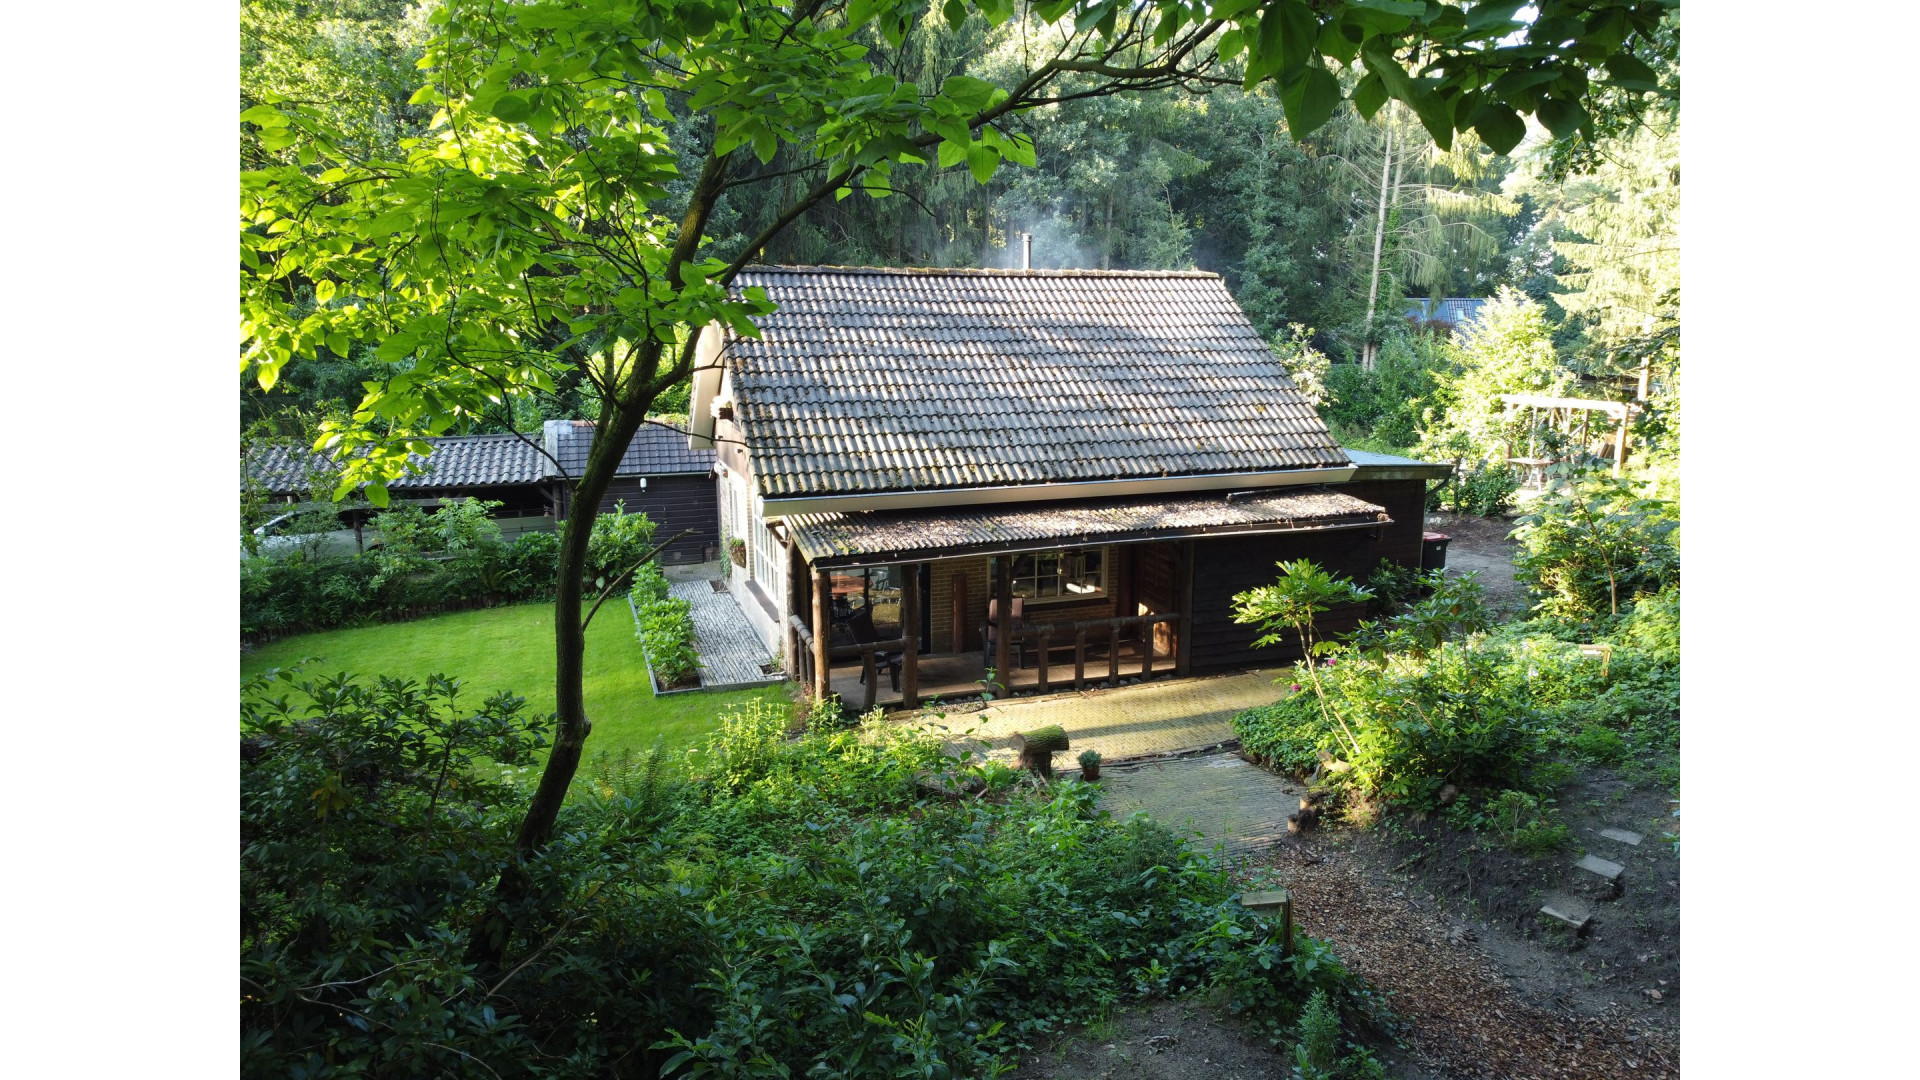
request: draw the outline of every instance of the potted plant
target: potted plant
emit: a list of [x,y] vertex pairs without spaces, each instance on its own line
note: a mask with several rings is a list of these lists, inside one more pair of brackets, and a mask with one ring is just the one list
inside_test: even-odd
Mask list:
[[730,559],[737,566],[744,568],[747,564],[747,557],[746,546],[743,539],[737,538],[731,538],[726,542]]
[[1083,780],[1090,782],[1097,782],[1100,778],[1100,772],[1102,757],[1097,750],[1088,749],[1081,752],[1078,756],[1078,761],[1081,767]]

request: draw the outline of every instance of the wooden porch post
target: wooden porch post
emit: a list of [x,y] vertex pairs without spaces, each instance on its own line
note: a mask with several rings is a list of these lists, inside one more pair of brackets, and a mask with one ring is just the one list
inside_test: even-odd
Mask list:
[[1189,676],[1191,667],[1195,563],[1195,541],[1189,539],[1179,542],[1179,563],[1177,585],[1178,618],[1176,640],[1175,675],[1183,678]]
[[906,710],[919,707],[917,662],[919,630],[919,598],[922,564],[914,563],[904,566],[901,608],[901,626],[904,639],[901,703]]
[[817,700],[824,700],[831,694],[830,673],[830,625],[829,618],[831,587],[828,570],[817,567],[812,573],[813,603],[814,694]]
[[994,669],[1000,685],[1010,694],[1012,687],[1011,659],[1012,597],[1012,556],[1003,554],[996,559],[994,591],[998,621],[995,631],[995,660]]

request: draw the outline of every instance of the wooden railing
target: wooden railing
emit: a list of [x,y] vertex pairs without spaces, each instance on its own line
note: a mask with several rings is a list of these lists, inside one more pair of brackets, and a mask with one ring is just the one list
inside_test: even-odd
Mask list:
[[[860,709],[862,713],[870,711],[877,702],[879,665],[876,656],[881,653],[906,653],[909,644],[904,637],[878,642],[838,646],[830,649],[827,654],[829,662],[860,657],[863,672],[864,700]],[[789,624],[799,643],[796,655],[798,662],[798,673],[803,684],[810,687],[818,685],[816,678],[814,635],[797,616],[789,616]]]
[[[1104,643],[1108,649],[1106,682],[1115,686],[1121,677],[1121,638],[1125,630],[1138,628],[1142,649],[1138,674],[1144,679],[1153,675],[1155,660],[1151,628],[1162,623],[1178,624],[1182,617],[1178,612],[1054,623],[1031,624],[1013,637],[1034,651],[1038,692],[1049,692],[1052,686],[1051,652],[1055,641],[1071,638],[1074,653],[1072,685],[1075,690],[1084,689],[1087,681],[1087,650],[1091,634],[1096,645]],[[870,711],[877,701],[879,669],[877,653],[907,652],[908,643],[905,637],[879,642],[838,646],[827,650],[828,663],[859,657],[863,673],[864,691],[860,712]],[[788,617],[788,626],[793,636],[794,677],[805,687],[821,686],[813,631],[797,616]],[[1000,673],[1003,686],[1008,683],[1008,673]],[[903,681],[912,675],[903,671]]]
[[1152,675],[1154,661],[1152,626],[1161,623],[1178,623],[1181,617],[1178,613],[1155,614],[1086,620],[1066,623],[1034,623],[1013,637],[1024,645],[1036,648],[1037,690],[1043,694],[1051,689],[1050,667],[1052,642],[1071,634],[1074,649],[1073,686],[1075,690],[1083,689],[1086,682],[1086,654],[1089,632],[1105,629],[1108,652],[1107,682],[1113,686],[1120,680],[1121,636],[1125,629],[1136,627],[1143,631],[1141,638],[1143,655],[1139,673],[1143,679]]

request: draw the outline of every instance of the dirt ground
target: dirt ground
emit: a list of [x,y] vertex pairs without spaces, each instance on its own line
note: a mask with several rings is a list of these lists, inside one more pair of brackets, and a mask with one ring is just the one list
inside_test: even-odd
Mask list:
[[1527,593],[1513,575],[1512,558],[1517,546],[1507,535],[1515,527],[1512,518],[1500,516],[1486,517],[1429,511],[1425,525],[1426,531],[1444,533],[1450,537],[1447,553],[1447,568],[1452,574],[1477,571],[1489,605],[1504,619],[1522,614],[1528,606]]
[[[1601,850],[1627,865],[1619,898],[1595,904],[1594,922],[1584,937],[1556,931],[1538,918],[1539,894],[1561,887],[1581,846],[1536,860],[1480,849],[1471,837],[1434,822],[1392,834],[1334,826],[1281,844],[1242,866],[1249,887],[1289,886],[1301,931],[1330,940],[1352,970],[1387,995],[1401,1041],[1381,1040],[1374,1049],[1396,1080],[1605,1080],[1678,1076],[1678,868],[1673,846],[1660,836],[1670,813],[1663,799],[1600,774],[1567,788],[1562,813],[1577,835],[1614,824],[1644,833],[1645,839],[1624,858],[1610,845]],[[1182,1080],[1204,1077],[1285,1078],[1291,1070],[1290,1047],[1273,1048],[1198,998],[1136,1006],[1024,1059],[1013,1076],[1028,1080]]]

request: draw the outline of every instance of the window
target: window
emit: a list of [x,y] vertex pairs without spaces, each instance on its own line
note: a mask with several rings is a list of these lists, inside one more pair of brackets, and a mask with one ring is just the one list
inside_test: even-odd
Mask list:
[[1077,548],[1053,552],[1027,554],[1014,557],[1012,569],[1012,591],[1014,596],[1034,601],[1065,601],[1100,598],[1107,595],[1106,564],[1106,548]]
[[750,545],[752,549],[753,579],[759,583],[770,599],[778,603],[782,601],[785,595],[782,585],[784,574],[782,568],[784,549],[763,520],[756,519],[753,539]]

